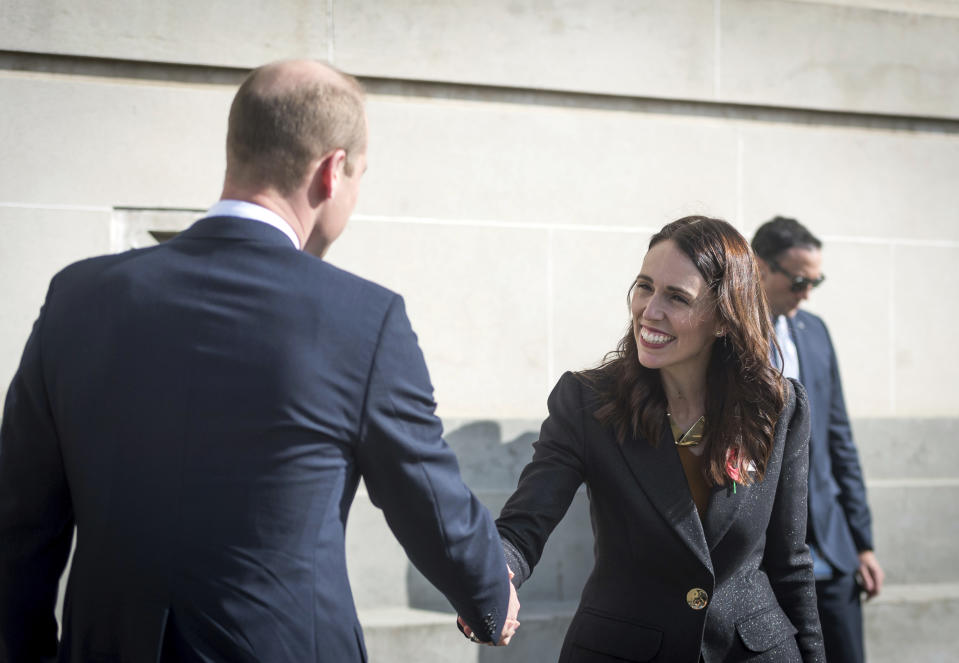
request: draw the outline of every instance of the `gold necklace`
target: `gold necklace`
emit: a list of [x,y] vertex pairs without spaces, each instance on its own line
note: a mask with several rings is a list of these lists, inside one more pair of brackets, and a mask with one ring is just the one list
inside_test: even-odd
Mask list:
[[705,420],[704,415],[697,419],[687,431],[683,432],[672,418],[667,411],[667,417],[669,418],[671,430],[673,435],[676,446],[695,446],[701,442],[703,435]]

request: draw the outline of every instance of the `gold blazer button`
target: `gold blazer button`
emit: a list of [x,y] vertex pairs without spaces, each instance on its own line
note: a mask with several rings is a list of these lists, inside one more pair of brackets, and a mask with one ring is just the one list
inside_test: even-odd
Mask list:
[[704,590],[700,588],[694,588],[689,590],[686,596],[687,603],[693,610],[700,610],[705,608],[708,602],[708,593]]

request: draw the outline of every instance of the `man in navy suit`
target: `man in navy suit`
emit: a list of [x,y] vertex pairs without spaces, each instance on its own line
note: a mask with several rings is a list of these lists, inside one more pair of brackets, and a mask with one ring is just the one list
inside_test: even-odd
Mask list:
[[778,216],[759,227],[752,241],[776,332],[779,350],[773,349],[773,360],[788,377],[798,378],[808,392],[811,424],[807,535],[815,566],[817,594],[827,658],[831,663],[863,662],[863,642],[860,591],[873,598],[881,590],[884,574],[874,554],[870,514],[863,477],[844,402],[837,360],[827,328],[821,319],[799,308],[812,289],[823,283],[821,241],[795,220]]
[[[0,435],[0,663],[160,661],[282,663],[366,661],[366,654],[347,576],[344,543],[347,516],[360,476],[414,565],[439,588],[479,638],[506,644],[515,629],[517,605],[493,519],[461,480],[455,457],[442,438],[426,367],[399,295],[318,260],[344,228],[356,201],[366,159],[366,119],[358,82],[318,62],[292,60],[256,69],[242,84],[231,107],[227,140],[227,169],[222,199],[196,224],[165,245],[82,261],[55,275],[8,393]],[[59,639],[53,606],[76,526],[77,536]]]

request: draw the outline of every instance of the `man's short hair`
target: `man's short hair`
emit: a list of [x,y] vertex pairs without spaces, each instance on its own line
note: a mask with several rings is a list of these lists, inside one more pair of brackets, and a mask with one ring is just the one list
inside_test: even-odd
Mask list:
[[273,187],[284,195],[290,194],[300,185],[311,161],[332,150],[342,148],[346,153],[345,174],[351,177],[358,157],[366,151],[367,134],[362,86],[354,77],[334,70],[341,82],[316,81],[291,87],[280,92],[264,92],[259,82],[263,68],[251,73],[240,87],[231,105],[227,136],[227,169],[230,176],[242,184]]
[[751,243],[752,248],[755,255],[767,261],[774,259],[786,250],[797,247],[821,249],[822,242],[804,226],[795,219],[780,216],[776,216],[759,227],[755,233]]

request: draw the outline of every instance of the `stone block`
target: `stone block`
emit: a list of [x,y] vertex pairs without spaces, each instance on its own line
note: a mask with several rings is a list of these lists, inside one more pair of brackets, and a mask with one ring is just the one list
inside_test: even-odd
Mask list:
[[160,3],[143,2],[125,5],[122,12],[110,0],[47,0],[40,2],[25,0],[5,0],[3,10],[4,29],[0,38],[0,49],[79,56],[251,68],[272,60],[294,57],[328,58],[331,44],[328,3],[287,0],[265,4],[250,0],[226,3],[176,0]]
[[511,492],[516,488],[520,474],[532,456],[532,444],[538,437],[542,419],[504,420],[467,420],[446,418],[443,422],[445,431],[444,437],[457,457],[464,482],[474,490]]
[[724,0],[721,4],[719,97],[725,100],[753,104],[870,113],[959,118],[959,88],[953,83],[959,75],[959,49],[948,46],[959,42],[959,17],[929,16],[909,11],[897,12],[833,2],[809,3],[780,0],[758,3],[747,0]]
[[0,226],[3,230],[3,237],[0,243],[0,299],[3,303],[4,312],[0,319],[0,405],[19,363],[24,346],[45,298],[50,279],[62,268],[75,261],[110,251],[111,214],[109,209],[86,209],[23,207],[0,204]]
[[160,82],[142,82],[35,74],[27,75],[0,73],[0,98],[18,100],[0,107],[0,141],[8,154],[18,155],[0,165],[0,202],[79,206],[190,207],[205,209],[219,197],[225,163],[226,121],[234,87],[215,85],[179,85]]
[[[892,264],[892,245],[826,240],[823,249],[823,273],[828,276],[823,285],[810,294],[807,309],[822,317],[828,327],[838,360],[846,404],[851,416],[890,416],[894,411],[895,394],[893,356],[894,330],[890,323],[893,314],[889,293],[895,286],[898,274]],[[815,234],[820,231],[814,223],[809,222],[809,227]]]
[[566,0],[551,2],[493,0],[482,4],[465,0],[429,0],[413,4],[396,0],[368,4],[335,0],[333,7],[336,63],[349,71],[377,77],[448,81],[512,87],[544,88],[631,95],[680,98],[708,98],[713,95],[714,63],[714,3],[704,0],[677,0],[669,3],[641,0],[625,3],[612,0],[600,0],[587,4]]
[[889,418],[857,418],[853,420],[853,431],[867,480],[952,479],[959,477],[959,419],[953,417],[931,418]]
[[615,349],[630,323],[627,295],[632,283],[640,272],[651,233],[604,233],[571,230],[553,232],[553,314],[551,327],[554,351],[552,376],[555,382],[564,371],[585,369],[598,365],[606,353]]
[[903,661],[921,661],[925,663],[950,663],[956,660],[955,627],[959,620],[959,583],[938,583],[927,585],[888,586],[879,597],[865,604],[864,609],[865,640],[867,659],[872,663],[899,663]]
[[356,212],[360,215],[587,226],[610,226],[654,229],[694,209],[729,218],[736,213],[737,147],[735,129],[715,119],[589,108],[557,107],[415,98],[400,99],[382,97],[370,99],[370,166]]
[[349,513],[346,534],[346,552],[348,572],[355,601],[358,608],[401,607],[410,606],[410,594],[406,578],[410,564],[402,547],[390,530],[381,511],[372,504],[362,482]]
[[382,284],[402,294],[430,370],[440,413],[445,417],[538,417],[548,393],[546,335],[547,324],[543,312],[547,295],[547,231],[535,229],[355,220],[332,248],[328,258],[335,264]]
[[900,416],[956,416],[959,401],[959,384],[956,379],[954,350],[956,325],[959,320],[959,313],[952,303],[952,293],[959,291],[959,247],[951,246],[896,246],[894,271],[897,275],[894,288],[889,292],[895,352],[895,380],[896,414]]
[[959,518],[959,482],[953,480],[942,484],[914,480],[910,482],[890,481],[886,482],[870,481],[868,485],[868,497],[872,509],[874,537],[877,555],[886,573],[888,584],[939,583],[959,583],[959,568],[955,563],[955,552],[959,544],[955,524]]
[[[766,124],[757,122],[743,126],[743,206],[746,225],[750,233],[763,222],[778,214],[797,218],[828,243],[834,237],[855,238],[859,240],[902,238],[908,240],[959,240],[959,208],[955,203],[954,179],[944,174],[959,171],[959,136],[953,134],[913,132],[821,125]],[[874,266],[882,274],[883,264]]]

